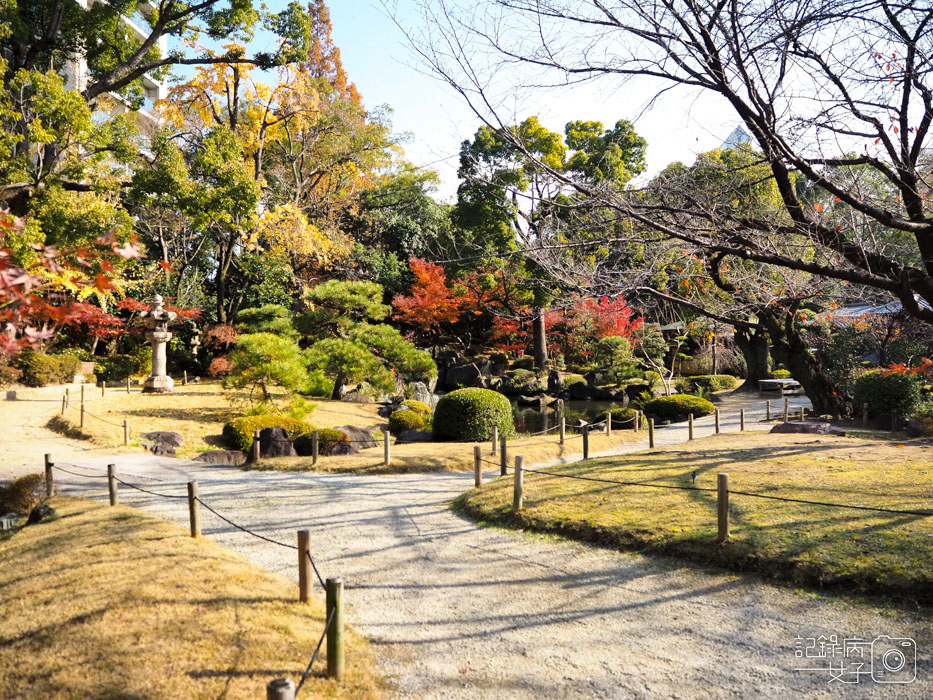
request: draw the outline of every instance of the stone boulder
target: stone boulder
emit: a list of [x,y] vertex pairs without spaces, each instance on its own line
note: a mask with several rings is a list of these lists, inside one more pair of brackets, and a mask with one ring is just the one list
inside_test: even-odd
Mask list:
[[429,431],[424,431],[408,430],[403,432],[395,439],[395,444],[401,444],[421,442],[433,442],[433,434]]
[[566,391],[567,395],[570,400],[586,401],[592,399],[592,390],[588,384],[584,382],[577,382],[570,385]]
[[328,456],[335,456],[355,454],[359,452],[359,446],[351,442],[336,442],[328,447],[325,453]]
[[355,390],[347,393],[342,397],[341,401],[365,404],[371,404],[376,402],[373,397],[367,394]]
[[448,389],[453,389],[459,387],[467,388],[472,387],[483,388],[487,388],[487,382],[479,368],[475,363],[471,363],[464,365],[447,367],[445,380]]
[[770,431],[770,433],[805,434],[833,435],[840,436],[845,436],[846,432],[834,427],[828,423],[804,422],[789,422],[776,424]]
[[608,401],[613,401],[616,397],[616,390],[611,387],[598,387],[593,392],[593,397],[595,400]]
[[424,382],[411,382],[408,386],[412,399],[423,402],[430,407],[433,396]]
[[154,443],[160,443],[172,446],[173,447],[181,447],[183,443],[183,436],[179,433],[171,431],[156,431],[142,434],[141,437]]
[[203,452],[193,459],[193,460],[213,465],[226,466],[242,466],[246,463],[247,455],[241,451],[237,450],[216,450],[211,450]]
[[378,409],[378,416],[385,418],[389,418],[394,411],[400,410],[405,407],[400,403],[390,403],[382,406]]
[[284,428],[276,426],[262,429],[260,433],[260,457],[286,457],[297,456],[293,443],[288,433]]
[[167,443],[157,442],[152,443],[144,442],[143,445],[150,453],[156,456],[169,457],[174,458],[177,456],[173,445]]
[[559,372],[555,370],[551,370],[548,374],[547,387],[547,393],[555,396],[561,393],[563,389],[563,381]]
[[337,429],[345,435],[356,450],[374,448],[378,446],[371,430],[352,426],[340,426],[335,429]]
[[644,383],[646,384],[630,384],[625,389],[625,393],[628,395],[629,399],[638,399],[643,393],[648,392],[649,394],[653,394],[650,384]]
[[37,524],[56,515],[56,511],[50,506],[46,504],[39,504],[33,508],[29,514],[27,521],[27,525]]

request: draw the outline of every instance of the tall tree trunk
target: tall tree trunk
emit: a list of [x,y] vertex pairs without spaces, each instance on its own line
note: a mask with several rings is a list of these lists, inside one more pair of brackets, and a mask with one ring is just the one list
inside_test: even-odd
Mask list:
[[334,381],[334,388],[332,392],[332,400],[340,400],[342,397],[340,392],[346,380],[345,374],[338,374]]
[[737,328],[734,336],[735,342],[742,353],[747,369],[746,379],[738,391],[758,391],[759,385],[759,380],[770,378],[769,363],[769,344],[766,332],[763,328],[759,327],[753,331],[742,328]]
[[533,343],[534,363],[536,368],[539,372],[548,370],[547,343],[547,335],[544,309],[537,308],[533,320]]
[[844,394],[838,386],[830,377],[815,355],[809,351],[803,338],[793,323],[794,309],[789,310],[781,309],[763,314],[759,317],[767,329],[771,344],[771,350],[775,359],[786,366],[795,380],[799,382],[812,404],[815,414],[829,413],[833,415],[846,415],[848,407]]

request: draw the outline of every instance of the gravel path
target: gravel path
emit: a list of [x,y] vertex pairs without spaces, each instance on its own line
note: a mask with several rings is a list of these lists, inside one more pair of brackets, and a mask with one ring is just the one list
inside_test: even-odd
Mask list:
[[[311,528],[315,559],[324,576],[343,576],[350,622],[375,642],[397,698],[433,698],[926,698],[933,698],[933,638],[928,619],[855,606],[771,586],[753,578],[703,573],[663,561],[493,529],[482,529],[450,513],[449,500],[472,485],[472,474],[372,476],[254,473],[141,456],[79,457],[68,460],[99,474],[106,462],[116,462],[120,473],[158,492],[182,494],[187,479],[198,479],[203,499],[222,513],[268,537],[292,544],[298,529]],[[871,640],[878,635],[916,639],[919,681],[908,685],[874,683],[865,675],[858,684],[829,683],[830,672],[796,672],[795,639],[834,635]],[[203,532],[268,570],[296,579],[296,552],[249,537],[204,512]],[[121,500],[183,525],[188,523],[185,501],[158,498],[121,487]],[[104,499],[104,481],[57,474],[65,491]],[[804,664],[828,668],[831,658]],[[676,428],[658,434],[675,441]]]

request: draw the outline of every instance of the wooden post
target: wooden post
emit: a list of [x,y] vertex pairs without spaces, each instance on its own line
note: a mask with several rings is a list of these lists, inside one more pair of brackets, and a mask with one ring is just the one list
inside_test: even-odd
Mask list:
[[130,377],[126,377],[126,393],[129,394],[130,392],[130,386],[131,382]]
[[745,409],[741,407],[740,412],[740,431],[744,432],[745,430]]
[[513,506],[513,513],[520,513],[523,505],[523,456],[515,456],[514,473]]
[[187,375],[187,371],[183,369],[183,376],[182,385],[185,386],[187,385],[188,381]]
[[611,436],[611,431],[612,431],[611,427],[612,415],[608,410],[606,413],[606,418],[605,433],[607,436]]
[[717,499],[718,521],[718,529],[717,542],[721,543],[729,538],[729,500],[728,477],[728,473],[719,473],[717,480]]
[[799,422],[805,422],[805,409],[803,406],[799,406]]
[[106,390],[105,382],[101,382],[101,398],[105,398],[105,388]]
[[85,385],[81,383],[80,390],[80,404],[83,406],[85,398]]
[[85,424],[85,407],[82,401],[80,405],[80,418],[79,427],[84,428]]
[[498,437],[498,428],[495,424],[492,428],[491,447],[491,455],[497,455]]
[[862,407],[862,426],[867,428],[868,424],[868,404],[863,402]]
[[311,441],[312,439],[312,465],[316,465],[318,460],[319,452],[319,431],[316,430],[312,432]]
[[584,460],[588,459],[589,453],[589,426],[587,425],[583,427],[583,458]]
[[64,394],[62,397],[62,402],[61,415],[64,416],[66,408],[66,397]]
[[563,445],[565,441],[566,427],[566,421],[565,417],[561,414],[560,419],[559,444]]
[[714,412],[715,434],[720,434],[720,413],[718,408],[714,408]]
[[250,463],[255,463],[259,461],[261,455],[260,432],[258,429],[253,431],[253,440],[250,451],[249,460]]
[[689,413],[688,416],[688,440],[694,440],[694,413]]
[[477,488],[481,486],[482,480],[482,449],[480,445],[475,445],[473,450],[474,454],[474,484]]
[[500,439],[500,476],[505,476],[507,473],[507,438],[503,436]]
[[124,441],[124,445],[129,445],[129,435],[130,437],[129,420],[124,418],[123,425]]
[[387,429],[383,430],[384,446],[384,465],[388,467],[391,463],[391,437],[390,433]]
[[115,478],[115,464],[107,464],[107,471],[110,506],[115,506],[118,502],[117,482]]
[[345,659],[343,638],[344,624],[343,599],[343,585],[342,578],[328,578],[326,582],[326,609],[327,617],[333,616],[327,635],[327,677],[337,680],[341,680],[345,670]]
[[649,448],[655,448],[654,425],[654,418],[649,418],[647,423],[648,423]]
[[766,403],[766,420],[769,421],[771,420],[771,401],[769,398]]
[[634,422],[634,432],[640,432],[641,426],[642,413],[639,409],[635,409]]
[[197,538],[201,535],[199,510],[198,503],[199,492],[197,482],[193,481],[187,483],[188,491],[189,517],[190,523],[190,529],[191,537]]
[[299,600],[302,604],[311,602],[313,580],[312,576],[310,555],[311,549],[310,530],[299,530],[297,533],[298,555],[299,595]]
[[788,422],[789,409],[788,404],[788,399],[784,398],[783,418],[783,422],[786,423]]
[[295,700],[295,684],[289,679],[275,679],[267,684],[266,689],[267,695],[265,700]]
[[65,390],[66,408],[71,406],[70,405],[70,388],[66,387]]
[[53,494],[54,490],[53,462],[51,460],[51,455],[47,452],[44,456],[45,465],[46,495],[47,498],[51,498]]

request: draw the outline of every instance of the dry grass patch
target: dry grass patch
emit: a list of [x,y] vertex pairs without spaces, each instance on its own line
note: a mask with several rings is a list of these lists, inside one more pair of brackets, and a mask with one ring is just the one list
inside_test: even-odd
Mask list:
[[[525,480],[525,506],[519,517],[512,514],[512,479],[502,479],[463,495],[454,506],[479,519],[597,542],[618,548],[669,553],[738,570],[754,570],[771,577],[818,586],[835,586],[842,590],[880,592],[927,604],[933,603],[933,518],[834,508],[732,495],[729,503],[733,537],[722,546],[716,544],[716,492],[615,485],[529,474]],[[697,487],[715,489],[717,472],[728,472],[731,490],[825,502],[933,512],[933,446],[919,442],[904,444],[869,439],[786,435],[752,434],[725,435],[699,440],[689,445],[553,468],[549,472],[631,482],[692,486],[692,472],[697,472]]]
[[[180,433],[184,439],[183,446],[176,451],[181,456],[191,457],[206,450],[226,447],[221,434],[224,423],[249,411],[251,406],[248,391],[224,390],[219,382],[210,381],[183,385],[176,383],[174,394],[143,394],[137,386],[128,395],[124,389],[108,388],[103,398],[99,388],[88,386],[85,397],[85,425],[80,429],[80,405],[78,396],[72,396],[70,405],[64,416],[55,415],[46,427],[66,435],[119,449],[123,447],[123,419],[129,419],[131,429],[130,447],[138,451],[143,433],[166,430]],[[317,406],[307,420],[317,427],[348,425],[370,427],[380,424],[377,405],[313,400]]]
[[[61,518],[22,530],[0,541],[0,679],[0,697],[165,699],[218,698],[252,700],[265,696],[265,683],[276,677],[300,678],[325,623],[323,604],[296,604],[297,586],[254,567],[207,539],[192,540],[182,529],[124,506],[112,508],[78,499],[59,499],[53,502]],[[339,685],[323,676],[326,663],[319,658],[302,694],[308,697],[373,698],[381,696],[372,653],[366,641],[347,630],[347,675]]]
[[[490,441],[479,443],[444,442],[416,443],[391,445],[391,466],[383,465],[384,445],[362,451],[355,455],[320,457],[317,464],[313,465],[310,457],[267,459],[246,467],[252,469],[294,472],[309,471],[329,473],[365,473],[370,474],[445,471],[473,471],[473,445],[483,444],[484,471],[495,470],[499,463],[499,455],[492,455]],[[557,435],[524,437],[509,440],[508,447],[510,470],[515,455],[523,455],[526,465],[579,456],[582,452],[582,438],[568,434],[564,445],[560,445]],[[644,434],[631,431],[614,431],[611,437],[595,433],[590,436],[590,451],[597,452],[644,439]]]

